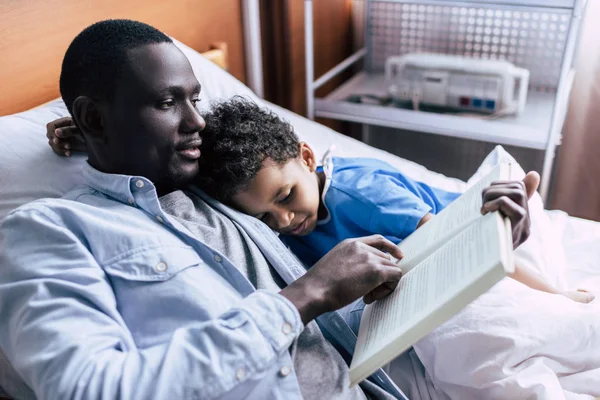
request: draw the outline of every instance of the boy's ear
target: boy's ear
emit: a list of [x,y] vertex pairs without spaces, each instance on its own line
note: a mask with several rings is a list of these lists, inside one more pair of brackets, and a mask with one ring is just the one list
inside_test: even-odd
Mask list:
[[76,125],[82,132],[86,139],[93,139],[106,141],[106,138],[104,134],[102,115],[97,103],[87,96],[79,96],[74,100],[72,108],[73,118]]
[[310,172],[314,172],[316,170],[317,166],[316,158],[314,153],[310,146],[305,142],[299,142],[300,157],[302,160],[309,168]]

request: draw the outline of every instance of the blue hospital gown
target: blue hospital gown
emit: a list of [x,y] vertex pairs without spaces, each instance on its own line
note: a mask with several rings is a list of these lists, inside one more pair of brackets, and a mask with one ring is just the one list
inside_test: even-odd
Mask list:
[[[460,193],[447,192],[413,180],[385,162],[368,158],[340,158],[334,157],[326,161],[325,171],[327,180],[322,196],[329,215],[324,219],[319,221],[314,231],[306,236],[280,236],[283,240],[305,265],[311,266],[340,242],[345,239],[380,234],[395,243],[399,243],[416,229],[419,222],[429,212],[436,214],[458,197]],[[323,167],[318,168],[323,172]]]

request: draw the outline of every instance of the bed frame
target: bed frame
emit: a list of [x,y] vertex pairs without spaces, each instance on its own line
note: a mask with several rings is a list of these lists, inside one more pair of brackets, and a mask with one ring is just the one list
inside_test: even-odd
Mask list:
[[229,62],[227,48],[227,43],[223,42],[217,42],[210,45],[210,50],[202,53],[202,55],[223,69],[228,70],[228,64]]
[[155,0],[105,0],[98,2],[75,0],[28,0],[7,2],[0,14],[0,57],[2,61],[0,65],[0,116],[24,111],[59,97],[58,80],[63,56],[72,39],[84,28],[97,21],[113,18],[128,18],[148,23],[205,55],[240,80],[246,82],[246,68],[244,35],[244,6],[247,1],[231,0],[207,1],[176,0],[168,2]]

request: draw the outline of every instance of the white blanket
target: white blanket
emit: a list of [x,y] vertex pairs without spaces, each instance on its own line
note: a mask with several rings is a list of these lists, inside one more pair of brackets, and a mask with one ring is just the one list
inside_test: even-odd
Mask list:
[[[600,230],[596,224],[584,221],[577,225],[576,235],[565,213],[544,211],[541,201],[537,195],[530,202],[530,213],[532,217],[532,233],[530,239],[515,252],[517,261],[537,271],[551,283],[563,289],[585,288],[595,293],[598,298],[590,304],[580,304],[560,295],[553,295],[531,289],[507,277],[463,310],[457,315],[416,344],[414,348],[436,389],[445,393],[452,399],[593,399],[600,395],[600,293]],[[497,149],[498,154],[488,156],[488,168],[507,155],[502,149]],[[485,163],[480,174],[485,172]],[[596,256],[590,256],[595,249]]]
[[532,290],[513,280],[506,278],[456,316],[415,345],[415,350],[436,387],[455,399],[592,399],[600,394],[600,306],[597,301],[587,305],[574,302],[560,295],[554,295]]

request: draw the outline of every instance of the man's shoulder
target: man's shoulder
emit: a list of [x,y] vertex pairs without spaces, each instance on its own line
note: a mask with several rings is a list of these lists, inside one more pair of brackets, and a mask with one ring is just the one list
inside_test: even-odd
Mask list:
[[106,201],[111,202],[106,195],[100,193],[88,186],[78,186],[59,198],[43,198],[35,200],[20,206],[6,215],[6,219],[17,217],[22,217],[36,215],[43,215],[47,217],[54,217],[64,212],[68,212],[72,213],[84,205],[89,205],[93,204],[98,207],[101,207],[101,203]]

